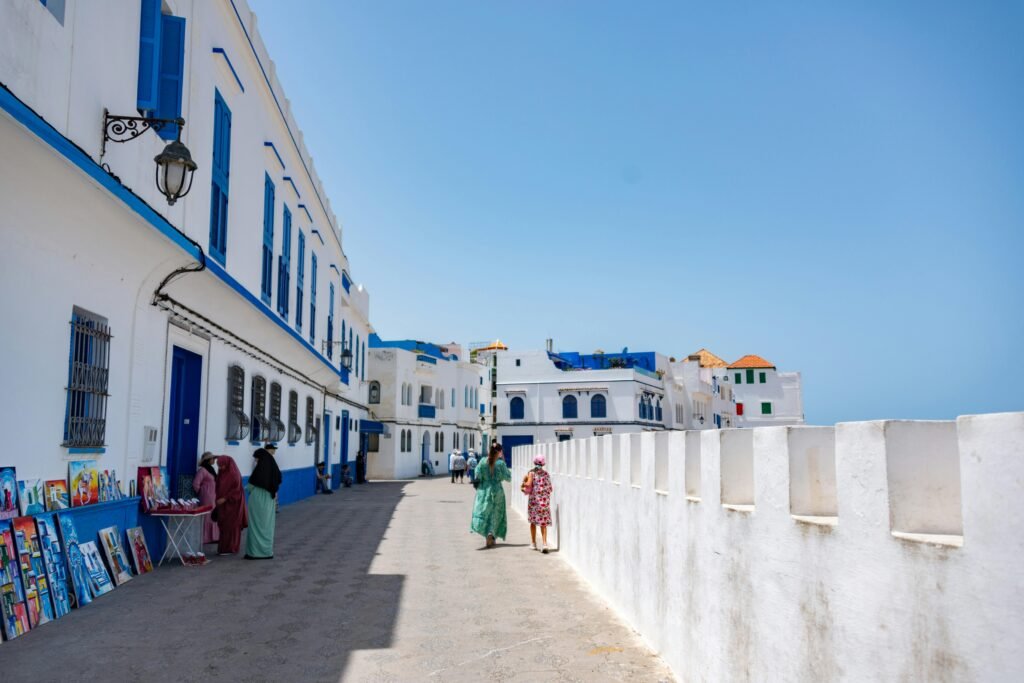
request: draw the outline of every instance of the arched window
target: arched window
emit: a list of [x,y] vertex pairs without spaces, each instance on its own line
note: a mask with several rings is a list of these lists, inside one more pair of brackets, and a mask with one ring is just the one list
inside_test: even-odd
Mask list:
[[642,396],[639,401],[639,407],[638,405],[639,413],[639,419],[646,419],[646,408],[645,401]]
[[368,402],[371,404],[380,404],[380,386],[379,382],[375,381],[371,381],[369,385],[368,396]]
[[250,417],[252,427],[251,432],[251,440],[255,443],[265,438],[267,430],[266,405],[266,383],[264,378],[259,376],[252,377]]
[[244,391],[245,373],[243,368],[237,365],[231,365],[228,370],[228,393],[227,440],[240,440],[248,436],[250,423],[249,417],[244,413]]
[[464,407],[469,407],[469,390],[468,386],[464,386]]
[[567,395],[563,398],[562,405],[562,415],[563,419],[574,419],[578,416],[576,396],[571,395]]
[[289,392],[288,423],[287,427],[288,433],[288,444],[294,444],[298,442],[302,433],[298,423],[298,394],[295,390]]
[[459,433],[456,431],[453,436],[453,440],[454,448],[458,449],[459,447]]
[[411,448],[411,432],[408,430],[402,430],[402,452],[408,452]]
[[445,448],[445,441],[443,432],[439,432],[440,441],[440,445],[439,452],[444,452]]
[[592,418],[607,418],[606,402],[606,398],[600,394],[596,394],[591,399],[590,413]]
[[443,410],[445,403],[444,398],[445,398],[443,390],[438,389],[438,394],[437,407],[439,410]]
[[516,396],[510,400],[509,408],[510,412],[509,417],[514,420],[519,420],[524,419],[525,405],[523,398]]
[[452,408],[456,408],[456,388],[452,387],[450,395],[450,404]]
[[662,421],[663,417],[660,397],[657,402],[656,408],[655,419],[658,421]]
[[317,431],[314,416],[315,407],[313,398],[307,395],[306,406],[306,430],[305,441],[307,445],[315,443],[316,431]]

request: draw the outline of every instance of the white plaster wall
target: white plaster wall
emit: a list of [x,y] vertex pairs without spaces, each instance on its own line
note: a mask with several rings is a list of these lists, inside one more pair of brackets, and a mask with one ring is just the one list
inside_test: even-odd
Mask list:
[[[575,567],[666,660],[682,681],[814,681],[831,680],[1010,681],[1024,678],[1024,647],[1016,636],[1024,625],[1024,586],[1019,577],[1019,560],[1024,554],[1024,517],[1019,513],[1024,486],[1024,412],[961,417],[954,423],[865,422],[840,424],[833,428],[773,427],[748,430],[753,458],[753,506],[730,509],[721,504],[722,469],[748,447],[728,430],[627,435],[518,448],[513,452],[513,483],[524,475],[537,450],[547,453],[553,478],[558,554]],[[941,500],[925,503],[918,494],[935,490],[932,479],[909,482],[889,465],[904,465],[908,446],[943,457],[956,453],[963,536],[949,535],[952,506]],[[935,516],[933,532],[906,537],[891,512],[893,495],[913,500],[920,518]],[[699,497],[686,495],[687,458],[700,447]],[[835,490],[835,516],[807,515],[806,501],[824,501]],[[526,497],[511,488],[512,506],[525,515]],[[667,492],[655,492],[655,478],[667,475]],[[953,468],[942,465],[938,479],[948,483]],[[815,490],[791,497],[794,484]],[[834,460],[834,483],[824,461]],[[589,466],[576,460],[584,452]]]

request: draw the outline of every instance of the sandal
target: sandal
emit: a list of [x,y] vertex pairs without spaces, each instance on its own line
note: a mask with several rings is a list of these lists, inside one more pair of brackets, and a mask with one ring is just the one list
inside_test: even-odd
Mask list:
[[547,554],[549,553],[549,549],[547,545],[548,544],[544,544],[543,551],[542,549],[542,554]]
[[495,539],[493,535],[488,534],[486,540],[486,547],[490,548],[494,546],[495,544]]

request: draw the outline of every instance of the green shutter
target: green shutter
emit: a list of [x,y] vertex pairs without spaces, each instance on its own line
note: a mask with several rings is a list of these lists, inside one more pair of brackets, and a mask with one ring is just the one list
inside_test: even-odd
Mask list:
[[772,406],[770,402],[761,402],[761,413],[764,415],[772,415]]
[[759,383],[766,383],[766,373],[764,372],[760,372],[759,375]]
[[735,383],[738,384],[742,384],[741,377],[742,379],[742,377],[741,373],[737,372],[736,374],[735,372]]
[[746,381],[749,385],[754,383],[754,373],[753,369],[746,369]]

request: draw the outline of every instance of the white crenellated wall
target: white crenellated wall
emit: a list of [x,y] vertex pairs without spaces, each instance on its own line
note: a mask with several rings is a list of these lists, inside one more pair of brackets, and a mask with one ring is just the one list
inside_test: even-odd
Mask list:
[[[1024,412],[959,417],[956,422],[892,421],[841,423],[833,427],[791,427],[626,434],[516,448],[513,452],[513,484],[524,476],[535,453],[545,452],[553,479],[556,528],[552,535],[560,553],[661,655],[683,681],[829,681],[833,680],[982,681],[1024,680],[1024,578]],[[512,486],[513,507],[525,516],[526,498]]]

